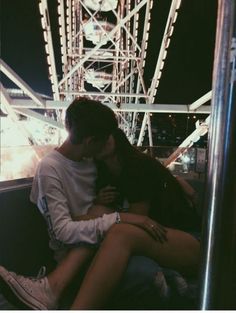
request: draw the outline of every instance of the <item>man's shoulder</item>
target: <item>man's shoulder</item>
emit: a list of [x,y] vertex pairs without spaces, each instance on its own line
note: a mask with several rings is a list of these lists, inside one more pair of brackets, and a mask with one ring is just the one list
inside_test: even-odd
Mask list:
[[43,175],[45,174],[49,174],[51,171],[59,166],[61,166],[61,162],[59,159],[55,150],[52,150],[41,159],[38,165],[38,173]]

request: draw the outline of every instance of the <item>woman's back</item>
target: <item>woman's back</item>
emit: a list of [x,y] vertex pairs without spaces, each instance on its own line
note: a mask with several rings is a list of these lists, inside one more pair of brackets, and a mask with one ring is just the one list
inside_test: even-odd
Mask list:
[[155,220],[166,226],[179,229],[186,231],[198,231],[200,228],[200,219],[196,212],[195,207],[191,203],[184,192],[182,187],[168,169],[163,166],[160,162],[153,158],[138,151],[135,153],[131,154],[122,161],[122,170],[120,175],[118,178],[114,178],[104,164],[99,163],[98,168],[98,172],[99,182],[103,181],[103,187],[106,184],[110,184],[115,185],[120,193],[127,199],[129,203],[146,202],[150,203],[150,207],[148,215]]

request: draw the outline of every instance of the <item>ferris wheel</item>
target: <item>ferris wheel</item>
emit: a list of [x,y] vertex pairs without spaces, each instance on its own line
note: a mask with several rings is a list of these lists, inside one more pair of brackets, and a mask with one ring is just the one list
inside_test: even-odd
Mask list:
[[154,103],[156,93],[163,69],[175,23],[182,0],[173,0],[171,5],[162,42],[156,64],[154,75],[149,87],[145,82],[144,75],[148,46],[153,0],[62,0],[58,0],[58,21],[60,38],[62,79],[58,80],[48,6],[47,0],[41,0],[39,4],[50,78],[52,86],[53,95],[55,100],[71,100],[78,96],[86,96],[115,107],[120,126],[133,144],[141,145],[146,131],[148,130],[149,145],[152,145],[150,113],[152,110],[147,106],[145,113],[142,117],[141,131],[137,132],[137,121],[140,105],[143,107]]
[[[21,99],[7,90],[1,84],[1,116],[7,113],[9,118],[18,128],[19,132],[32,147],[39,160],[41,156],[36,146],[61,143],[66,134],[63,123],[65,110],[69,104],[75,97],[84,96],[101,101],[115,111],[120,126],[124,131],[132,144],[142,146],[146,137],[149,142],[149,146],[153,146],[152,135],[151,114],[156,112],[165,113],[204,113],[208,117],[203,121],[196,121],[196,128],[166,160],[165,165],[169,166],[208,131],[210,119],[210,105],[202,106],[211,99],[211,90],[192,103],[184,105],[174,104],[155,104],[159,84],[165,69],[165,64],[178,16],[182,6],[182,0],[170,0],[167,16],[161,42],[156,49],[155,58],[152,62],[152,78],[147,80],[145,74],[150,70],[149,57],[150,51],[149,44],[151,30],[155,32],[154,11],[156,3],[152,0],[59,0],[55,1],[39,0],[39,9],[48,67],[48,75],[51,83],[53,99],[49,99],[37,93],[28,85],[1,59],[0,63],[2,72],[16,84],[28,98]],[[10,124],[6,122],[6,129],[5,134],[9,134]],[[39,127],[41,131],[39,136]],[[38,110],[42,111],[41,115]]]

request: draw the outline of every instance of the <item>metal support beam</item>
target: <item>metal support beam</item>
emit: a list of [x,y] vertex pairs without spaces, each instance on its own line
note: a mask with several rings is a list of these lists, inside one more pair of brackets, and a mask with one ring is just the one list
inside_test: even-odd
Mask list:
[[106,38],[103,38],[99,44],[98,44],[80,61],[67,73],[59,83],[59,86],[66,82],[72,75],[72,74],[80,68],[95,52],[99,50],[107,39],[111,39],[113,37],[120,27],[120,26],[125,24],[137,11],[141,9],[141,7],[145,5],[147,2],[147,0],[142,0],[130,13],[129,15],[128,15],[124,18],[120,20],[120,24],[116,25],[113,29],[113,30],[108,33]]
[[22,123],[19,122],[19,119],[17,115],[13,109],[11,105],[11,99],[7,93],[5,88],[3,87],[1,83],[0,84],[0,89],[1,93],[0,97],[1,101],[1,106],[3,105],[5,109],[5,110],[13,122],[14,122],[18,129],[21,134],[28,140],[31,145],[37,145],[38,143],[29,131],[24,127]]
[[19,77],[2,59],[0,59],[0,71],[1,71],[13,82],[22,90],[23,90],[25,94],[29,96],[37,105],[37,108],[42,107],[44,107],[45,104],[43,99],[39,96],[35,94],[35,93],[30,86]]
[[202,274],[202,280],[200,302],[200,308],[203,310],[236,310],[236,195],[236,93],[236,79],[235,75],[236,63],[236,2],[233,0],[218,0],[218,15],[215,54],[213,77],[212,118],[209,133],[209,149],[204,223],[202,243],[203,241]]
[[195,110],[208,101],[211,100],[212,95],[212,91],[209,91],[209,92],[205,94],[205,95],[201,97],[190,105],[189,108],[189,110],[193,111],[194,110]]
[[208,116],[204,122],[197,126],[197,128],[188,136],[172,154],[165,160],[164,164],[167,168],[168,167],[179,157],[186,151],[196,142],[200,139],[201,136],[205,135],[208,131],[210,119],[210,116]]
[[147,126],[148,114],[149,113],[145,113],[143,119],[140,132],[139,134],[138,143],[137,141],[137,146],[141,146],[145,135],[145,131]]
[[40,10],[42,27],[44,32],[45,48],[47,56],[47,60],[49,68],[49,74],[52,85],[52,89],[54,97],[55,100],[59,100],[58,77],[57,79],[57,75],[56,66],[54,51],[52,37],[52,36],[49,13],[48,7],[47,0],[41,0],[39,3],[39,8]]
[[167,21],[162,41],[157,61],[156,66],[151,85],[148,92],[150,98],[149,103],[153,103],[155,100],[156,91],[161,77],[165,61],[167,54],[168,48],[170,43],[170,39],[173,33],[174,28],[174,24],[176,21],[178,14],[178,10],[181,4],[181,0],[172,0],[172,1]]
[[37,120],[52,127],[56,128],[60,130],[62,130],[64,129],[64,125],[60,122],[58,122],[50,118],[46,117],[43,115],[34,111],[27,109],[19,108],[15,108],[15,111],[23,115]]
[[[205,114],[210,114],[211,106],[202,106],[198,109],[193,111],[189,111],[189,105],[169,104],[152,104],[138,103],[134,104],[130,103],[124,103],[118,108],[115,103],[108,103],[106,105],[115,111],[124,112],[139,112],[162,113],[170,113]],[[38,108],[37,104],[34,101],[26,99],[12,99],[12,107],[15,108],[32,108],[30,109]],[[66,109],[71,102],[72,101],[61,101],[45,100],[45,109]]]

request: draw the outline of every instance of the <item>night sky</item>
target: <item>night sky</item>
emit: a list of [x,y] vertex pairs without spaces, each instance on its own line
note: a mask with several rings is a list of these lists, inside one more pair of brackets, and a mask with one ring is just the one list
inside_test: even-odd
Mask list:
[[[214,48],[217,2],[216,0],[183,0],[173,36],[171,42],[163,73],[156,98],[156,103],[191,103],[203,95],[211,89],[211,82]],[[12,1],[6,0],[1,0],[1,58],[37,92],[51,95],[50,83],[48,79],[48,74],[43,37],[37,0]],[[154,6],[152,12],[151,27],[145,74],[145,80],[148,88],[154,71],[159,48],[164,30],[171,0],[154,0]],[[55,35],[57,31],[56,6],[57,0],[49,0],[51,23]],[[56,57],[59,57],[59,50],[58,37],[56,37],[55,44]],[[2,82],[6,87],[10,86],[9,82],[2,76]],[[58,72],[60,76],[60,70]]]

